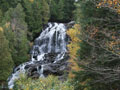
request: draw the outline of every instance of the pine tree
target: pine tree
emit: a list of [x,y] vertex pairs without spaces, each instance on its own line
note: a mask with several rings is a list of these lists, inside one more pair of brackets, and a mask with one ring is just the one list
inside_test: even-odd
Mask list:
[[50,5],[50,21],[57,21],[57,14],[58,16],[57,11],[57,5],[55,1],[56,0],[51,0]]
[[[14,61],[16,65],[18,65],[28,60],[28,48],[29,46],[27,38],[27,25],[25,21],[25,15],[23,11],[23,9],[21,5],[22,4],[18,4],[16,8],[15,8],[11,14],[12,15],[14,16],[10,18],[12,19],[13,17],[12,25],[17,24],[15,25],[16,29],[15,27],[15,33],[14,31],[15,35],[15,43],[14,47],[15,47],[17,52],[16,53]],[[17,20],[17,22],[14,22],[14,20]],[[13,26],[12,29],[13,30],[14,30]]]
[[[76,82],[74,83],[75,87],[75,90],[79,90],[78,89],[82,90],[86,89],[87,90],[115,90],[120,89],[119,87],[120,81],[117,77],[119,77],[119,69],[118,67],[120,63],[120,55],[117,48],[119,45],[118,46],[119,39],[118,41],[119,36],[118,31],[119,33],[119,27],[120,27],[118,23],[120,23],[117,19],[119,19],[119,17],[118,13],[114,12],[107,8],[99,8],[97,7],[97,3],[92,0],[91,1],[85,0],[81,0],[76,4],[77,8],[75,12],[77,13],[76,15],[77,23],[79,23],[81,27],[80,31],[82,34],[82,36],[79,36],[82,41],[79,45],[80,49],[78,51],[78,56],[77,63],[80,68],[82,69],[77,72],[74,72],[75,77],[73,82]],[[109,35],[109,36],[106,35],[110,34]]]
[[0,8],[0,24],[2,21],[2,15],[3,17],[2,12]]
[[8,1],[9,3],[9,7],[14,8],[16,7],[19,2],[20,4],[22,0],[12,0]]
[[6,12],[7,11],[9,7],[9,2],[8,4],[7,0],[0,0],[0,10],[1,8],[2,12]]
[[[41,9],[43,9],[41,8],[42,7],[40,3],[40,1],[33,1],[33,3],[31,4],[31,10],[30,10],[31,11],[29,14],[31,14],[32,16],[30,17],[29,18],[32,18],[32,21],[30,21],[31,19],[28,19],[29,20],[28,23],[30,22],[30,24],[28,24],[28,28],[29,26],[31,27],[29,28],[33,35],[33,39],[35,39],[38,36],[43,27],[42,25],[42,15],[41,15]],[[26,17],[26,18],[28,18]],[[29,9],[29,8],[28,8]],[[33,21],[33,22],[32,22]]]
[[8,41],[4,35],[3,29],[4,28],[0,27],[0,82],[2,82],[6,81],[8,77],[11,73],[13,68],[14,63],[12,59],[9,47]]
[[0,9],[2,10],[3,14],[10,8],[13,8],[11,7],[15,8],[17,4],[21,2],[21,0],[8,0],[10,1],[6,0],[0,0]]
[[23,11],[23,9],[21,5],[22,4],[18,4],[16,8],[12,8],[8,10],[10,11],[6,12],[6,17],[4,19],[4,23],[3,21],[5,32],[5,34],[7,38],[9,41],[9,43],[12,55],[13,60],[16,66],[28,60],[28,55],[29,43],[27,39],[27,25],[25,21],[25,15]]
[[65,14],[64,21],[68,22],[72,20],[73,20],[73,14],[74,16],[73,12],[75,9],[75,5],[74,4],[75,0],[65,0],[64,3],[65,8],[64,6],[64,14],[65,12],[64,16]]
[[47,24],[48,20],[49,20],[50,12],[48,3],[44,0],[41,0],[40,3],[42,7],[41,8],[42,21],[43,26],[44,25]]
[[51,14],[50,21],[66,22],[70,22],[69,21],[73,20],[73,12],[75,9],[75,5],[74,4],[75,0],[51,0],[50,5],[50,16]]
[[29,37],[29,40],[32,40],[36,38],[39,34],[43,27],[43,25],[47,24],[47,23],[49,19],[49,15],[50,11],[49,12],[49,7],[48,3],[44,0],[39,0],[41,1],[37,0],[28,1],[30,0],[24,0],[23,3],[23,5],[25,9],[26,17],[26,21],[28,25],[29,31],[28,35],[31,37],[34,37],[30,39]]
[[65,7],[65,1],[63,0],[59,0],[58,7],[58,12],[57,10],[58,13],[57,18],[58,16],[58,20],[63,21],[65,20],[63,20],[65,17],[64,9]]

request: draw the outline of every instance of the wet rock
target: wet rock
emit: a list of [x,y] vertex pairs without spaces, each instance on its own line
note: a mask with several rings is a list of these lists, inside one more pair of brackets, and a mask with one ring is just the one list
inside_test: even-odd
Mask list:
[[28,77],[34,78],[35,79],[41,77],[48,77],[46,76],[53,74],[51,75],[60,76],[58,77],[62,80],[65,79],[66,75],[65,77],[64,73],[69,70],[68,65],[69,64],[68,61],[69,56],[68,55],[67,47],[66,47],[69,42],[69,37],[66,33],[66,30],[74,25],[74,21],[71,22],[66,24],[60,23],[48,23],[48,24],[45,29],[44,29],[40,35],[35,41],[32,49],[30,53],[31,54],[31,58],[30,61],[24,63],[15,68],[13,73],[9,78],[9,83],[8,81],[9,88],[12,88],[14,85],[14,81],[19,78],[19,74],[21,73],[25,74],[26,73]]

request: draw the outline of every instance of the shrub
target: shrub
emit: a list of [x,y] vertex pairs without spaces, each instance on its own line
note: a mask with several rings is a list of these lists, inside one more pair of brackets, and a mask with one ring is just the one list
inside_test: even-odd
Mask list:
[[74,87],[70,84],[69,80],[63,82],[59,80],[58,81],[58,77],[54,76],[51,75],[46,78],[42,78],[36,79],[27,78],[25,75],[21,75],[21,78],[17,80],[16,79],[15,85],[13,90],[74,90]]

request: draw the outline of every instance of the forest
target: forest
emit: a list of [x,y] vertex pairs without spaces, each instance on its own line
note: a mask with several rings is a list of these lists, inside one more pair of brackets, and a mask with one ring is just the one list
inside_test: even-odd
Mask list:
[[[120,0],[0,0],[0,90],[120,90]],[[49,74],[43,78],[39,74],[38,78],[29,77],[32,74],[29,74],[31,68],[38,64],[33,65],[28,65],[29,69],[25,70],[28,72],[24,76],[21,72],[19,79],[15,80],[13,88],[9,88],[8,82],[12,73],[15,73],[15,70],[17,70],[17,66],[29,61],[31,57],[31,48],[35,49],[34,48],[35,44],[37,46],[38,43],[40,51],[39,49],[40,54],[44,52],[46,58],[42,61],[49,59],[49,63],[53,63],[50,68],[48,64],[49,69],[55,66],[52,60],[55,58],[58,53],[67,53],[69,58],[64,58],[62,63],[55,63],[60,66],[67,62],[68,66],[67,65],[68,69],[64,70],[64,75],[61,69],[55,72],[54,69],[50,72],[50,71],[46,71],[45,74]],[[50,27],[51,32],[47,35],[47,41],[44,34],[43,37],[39,41],[37,37],[41,34],[41,38],[42,37],[42,33],[45,34],[46,27]],[[66,30],[65,38],[63,38],[65,25],[74,21],[74,24]],[[52,32],[54,25],[53,23],[58,23],[58,28],[56,25],[56,31]],[[57,48],[58,52],[53,49],[49,52],[49,47]],[[53,36],[49,37],[48,36],[53,32]],[[48,47],[44,47],[44,43],[47,44]],[[66,47],[67,51],[63,47],[67,43]],[[33,55],[33,58],[39,57]],[[45,50],[41,50],[43,46]],[[35,63],[39,63],[39,61],[35,61]],[[43,70],[47,70],[47,66]],[[59,27],[61,31],[57,30]],[[65,39],[66,43],[62,41]],[[42,68],[42,64],[40,67]]]

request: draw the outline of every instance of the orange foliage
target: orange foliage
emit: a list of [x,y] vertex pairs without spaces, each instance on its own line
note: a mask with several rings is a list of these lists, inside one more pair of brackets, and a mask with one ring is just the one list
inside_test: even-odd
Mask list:
[[111,41],[107,43],[107,46],[110,51],[112,51],[112,53],[116,53],[116,54],[120,55],[120,41],[116,41],[118,40],[114,41]]
[[101,0],[97,6],[98,8],[101,7],[107,7],[114,10],[120,14],[120,0]]
[[[87,39],[92,40],[93,40],[98,43],[101,47],[114,54],[118,56],[119,54],[120,56],[120,38],[119,40],[120,37],[119,32],[117,30],[115,31],[104,29],[100,30],[98,27],[90,26],[89,28],[88,26],[86,30],[87,34],[86,36],[90,38]],[[92,43],[89,42],[90,44],[94,46],[94,43],[90,42]]]

